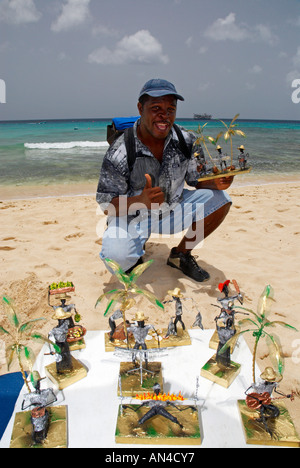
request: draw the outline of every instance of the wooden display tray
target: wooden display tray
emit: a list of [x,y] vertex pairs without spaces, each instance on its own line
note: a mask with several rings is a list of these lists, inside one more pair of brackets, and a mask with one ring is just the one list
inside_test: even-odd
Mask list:
[[218,173],[217,174],[205,175],[203,177],[199,177],[198,182],[206,181],[210,180],[219,179],[217,178],[232,177],[238,175],[246,174],[251,172],[252,168],[253,167],[250,167],[244,170],[238,169]]
[[275,402],[275,406],[279,407],[280,413],[279,417],[269,421],[268,426],[273,433],[273,437],[267,432],[264,426],[261,422],[255,420],[260,417],[259,411],[248,408],[245,400],[238,400],[238,405],[242,422],[246,443],[256,445],[290,447],[300,447],[300,438],[296,431],[294,424],[286,407],[283,402]]
[[31,411],[27,411],[16,413],[14,423],[11,439],[10,448],[67,448],[68,441],[67,434],[67,406],[58,406],[54,407],[48,407],[47,410],[50,416],[50,424],[47,437],[41,445],[32,445],[32,436]]
[[223,370],[219,366],[216,361],[216,354],[201,368],[201,376],[205,378],[226,388],[229,387],[240,372],[241,368],[241,365],[231,361],[230,367]]
[[174,445],[201,445],[202,442],[201,437],[198,411],[194,411],[185,405],[175,403],[179,407],[186,410],[181,411],[171,406],[167,406],[166,409],[169,413],[176,417],[183,426],[183,428],[160,415],[157,415],[147,421],[142,425],[137,424],[139,420],[149,409],[149,407],[137,405],[123,406],[123,414],[121,414],[121,406],[119,409],[115,435],[116,443],[127,444]]
[[72,360],[73,368],[72,370],[62,374],[58,374],[56,370],[56,361],[45,367],[45,372],[47,377],[61,390],[62,390],[84,378],[87,376],[87,371],[84,365],[82,364],[72,356]]
[[[152,391],[154,384],[159,383],[161,388],[161,392],[163,392],[163,387],[162,366],[160,362],[149,362],[147,365],[147,369],[142,371],[142,384],[141,381],[141,374],[139,364],[134,365],[132,362],[120,362],[120,368],[119,377],[121,378],[122,392],[122,396],[127,397],[136,397],[136,395],[142,395],[148,391]],[[120,388],[118,384],[118,394],[120,397]],[[145,368],[145,363],[143,363],[143,368]]]

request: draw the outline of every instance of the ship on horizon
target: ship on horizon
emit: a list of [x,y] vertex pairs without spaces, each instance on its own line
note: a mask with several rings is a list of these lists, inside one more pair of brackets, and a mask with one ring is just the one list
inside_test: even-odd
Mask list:
[[211,120],[212,116],[212,115],[205,113],[203,114],[194,114],[194,119],[197,120]]

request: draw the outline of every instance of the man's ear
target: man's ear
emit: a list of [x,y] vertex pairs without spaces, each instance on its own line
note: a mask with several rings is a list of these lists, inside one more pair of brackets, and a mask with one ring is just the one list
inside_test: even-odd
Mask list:
[[141,103],[139,102],[138,101],[137,107],[140,115],[142,115],[143,107]]

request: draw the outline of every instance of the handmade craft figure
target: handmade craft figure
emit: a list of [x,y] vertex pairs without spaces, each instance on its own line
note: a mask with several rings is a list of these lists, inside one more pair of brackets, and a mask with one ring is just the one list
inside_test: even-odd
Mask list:
[[237,298],[241,302],[243,301],[243,297],[235,280],[232,281],[238,294],[233,295],[229,295],[229,288],[230,280],[228,280],[223,283],[220,283],[218,287],[225,297],[219,298],[217,299],[221,306],[215,305],[213,306],[221,309],[219,315],[215,318],[216,326],[216,330],[210,341],[210,347],[216,350],[216,354],[201,368],[201,375],[227,388],[229,387],[240,371],[241,365],[232,361],[230,356],[233,352],[235,343],[231,347],[225,345],[229,342],[231,343],[236,335],[237,337],[237,331],[235,325],[235,316],[237,312],[234,308],[234,302]]
[[[137,325],[131,325],[127,330],[133,334],[135,341],[134,350],[139,350],[140,348],[143,350],[147,350],[147,346],[145,341],[148,334],[149,330],[153,329],[156,333],[155,327],[150,324],[145,326],[145,321],[149,317],[145,317],[143,312],[137,312],[136,317]],[[132,360],[135,365],[136,359],[136,352],[133,352]],[[145,358],[146,365],[147,367],[147,358]]]
[[177,334],[177,332],[174,323],[175,316],[174,316],[170,318],[170,323],[169,321],[167,332],[165,336],[164,337],[165,339],[169,337],[171,335],[176,336]]
[[238,156],[238,160],[240,169],[242,170],[246,170],[247,168],[247,159],[249,155],[248,153],[246,154],[244,153],[245,149],[243,145],[242,145],[238,147],[238,149],[240,152]]
[[22,403],[22,410],[26,410],[32,406],[37,407],[45,407],[57,401],[57,398],[54,392],[51,388],[41,389],[41,381],[47,377],[41,378],[37,371],[33,371],[31,374],[31,383],[34,389],[34,391],[24,395],[24,399]]
[[173,290],[168,291],[168,295],[172,296],[172,300],[164,301],[163,304],[172,303],[170,302],[175,302],[175,316],[174,325],[175,335],[177,335],[177,324],[179,321],[181,325],[183,330],[185,330],[185,325],[182,319],[183,310],[182,305],[181,298],[182,300],[183,296],[180,289],[176,288]]
[[[169,405],[179,409],[173,402],[169,401],[152,400],[148,400],[143,402],[140,406],[148,406],[150,409],[143,417],[139,419],[138,424],[142,425],[144,423],[148,420],[157,415],[160,415],[170,420],[174,423],[178,425],[183,429],[183,425],[179,422],[177,418],[169,413],[165,408]],[[154,394],[158,396],[161,390],[160,384],[155,384],[153,388]]]
[[222,149],[222,148],[219,144],[216,148],[217,152],[218,152],[217,157],[218,155],[218,160],[220,167],[221,171],[226,171],[227,169],[227,165],[226,161],[228,158],[228,156],[223,154]]
[[202,321],[202,315],[199,310],[196,316],[195,320],[192,326],[192,328],[197,327],[201,328],[202,330],[204,329]]
[[55,352],[56,362],[56,370],[58,374],[62,374],[69,371],[73,369],[72,359],[69,346],[67,339],[69,328],[69,319],[71,316],[71,312],[66,312],[61,308],[57,308],[52,318],[55,320],[58,320],[58,326],[52,329],[47,337],[52,341],[54,341],[56,345],[60,348],[60,353]]
[[[78,349],[82,349],[86,347],[84,337],[86,333],[86,329],[81,325],[77,324],[81,321],[81,317],[76,308],[75,304],[66,304],[72,297],[66,293],[75,292],[75,287],[73,283],[67,282],[65,283],[61,282],[59,283],[53,283],[49,286],[48,291],[48,303],[53,309],[55,311],[60,308],[66,313],[71,314],[68,319],[68,324],[69,330],[67,340],[70,346],[72,351],[74,351]],[[54,300],[58,302],[58,305],[51,304],[50,298],[54,297]]]
[[[122,311],[119,309],[117,309],[109,318],[109,325],[111,330],[109,334],[109,339],[112,343],[114,340],[114,334],[116,330],[117,326],[116,325],[116,320],[118,319],[122,319],[123,317]],[[124,333],[124,339],[126,336],[125,337],[125,332],[123,329]]]
[[[218,302],[220,302],[222,306],[226,308],[233,307],[235,300],[238,300],[242,305],[243,303],[243,296],[238,285],[236,280],[231,280],[233,281],[227,280],[223,283],[218,284],[218,290],[219,288],[220,292],[224,293],[225,298],[218,298]],[[234,285],[236,292],[236,294],[230,295],[229,286],[230,282]]]
[[[256,419],[257,423],[262,423],[264,428],[268,434],[273,438],[274,434],[270,423],[274,424],[274,420],[280,416],[280,409],[271,402],[274,398],[277,400],[286,398],[294,400],[294,392],[287,395],[279,391],[277,388],[282,379],[282,375],[276,373],[272,367],[267,367],[260,376],[261,380],[253,384],[247,389],[245,393],[247,396],[245,401],[248,408],[252,410],[259,410],[259,415]],[[273,392],[281,396],[279,397],[272,397]]]
[[236,332],[234,325],[234,315],[235,311],[231,309],[226,309],[222,307],[220,314],[215,319],[219,342],[216,357],[216,361],[220,368],[229,368],[231,361],[231,349],[227,347],[226,352],[220,353],[220,351],[230,338],[234,336]]
[[51,305],[51,306],[55,312],[58,308],[62,309],[65,313],[70,313],[70,315],[68,319],[68,324],[69,328],[73,328],[75,325],[72,314],[73,310],[78,317],[78,315],[76,309],[75,304],[66,304],[66,300],[71,299],[71,296],[69,296],[65,293],[57,295],[56,294],[55,298],[57,301],[61,301],[59,305]]

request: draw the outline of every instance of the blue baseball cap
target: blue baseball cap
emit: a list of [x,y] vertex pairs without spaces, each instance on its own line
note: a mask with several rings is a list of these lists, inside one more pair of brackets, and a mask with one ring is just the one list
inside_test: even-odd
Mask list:
[[167,80],[159,79],[152,79],[148,81],[147,81],[141,90],[139,95],[139,99],[144,95],[146,94],[152,97],[160,97],[166,95],[173,95],[179,100],[184,101],[184,98],[180,95],[178,94],[176,89],[174,85],[168,81]]

